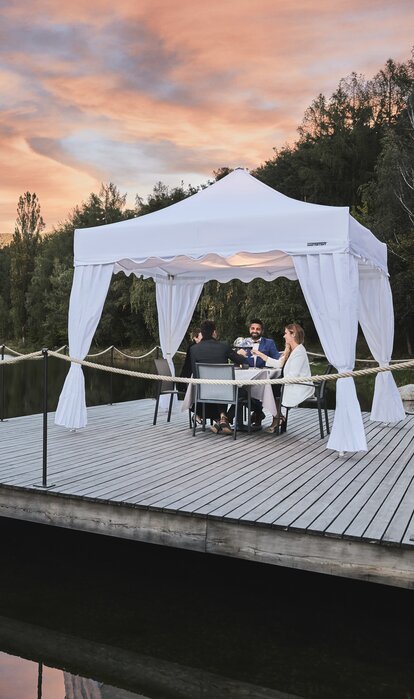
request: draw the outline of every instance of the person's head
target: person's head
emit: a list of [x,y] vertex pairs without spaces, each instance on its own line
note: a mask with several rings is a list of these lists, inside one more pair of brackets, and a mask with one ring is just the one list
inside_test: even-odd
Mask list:
[[256,318],[253,318],[250,322],[249,329],[249,333],[251,338],[256,341],[260,340],[261,337],[263,333],[263,323],[260,319]]
[[201,323],[200,329],[203,340],[208,340],[216,337],[217,335],[216,325],[214,321],[210,320],[206,320]]
[[191,340],[195,343],[199,343],[202,338],[201,329],[202,328],[198,327],[194,329],[191,334]]
[[304,330],[298,323],[293,323],[286,326],[285,329],[284,337],[286,344],[290,347],[294,347],[298,345],[303,343],[304,339]]

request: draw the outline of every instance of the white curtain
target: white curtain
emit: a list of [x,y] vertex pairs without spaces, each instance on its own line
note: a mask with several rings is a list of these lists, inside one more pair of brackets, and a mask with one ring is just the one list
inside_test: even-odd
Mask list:
[[[358,321],[358,264],[355,257],[347,253],[293,256],[295,266],[299,281],[321,342],[328,360],[339,372],[352,370],[354,366]],[[367,449],[367,445],[360,408],[353,378],[345,378],[337,380],[336,393],[336,408],[334,420],[327,448],[345,452],[355,452]]]
[[[160,342],[163,355],[168,361],[173,376],[175,372],[172,359],[178,348],[184,336],[190,322],[203,287],[203,283],[198,281],[177,281],[173,276],[166,278],[156,278],[156,299],[158,315]],[[166,410],[169,398],[168,396],[161,396],[160,405],[160,410]]]
[[[394,338],[394,315],[391,289],[388,278],[385,274],[374,269],[370,270],[362,268],[360,278],[359,321],[371,352],[380,366],[388,366],[392,353]],[[375,388],[370,420],[391,423],[405,419],[405,413],[401,398],[391,372],[378,373],[375,382]]]
[[[71,358],[84,359],[90,347],[97,326],[101,316],[111,278],[114,264],[101,265],[81,266],[75,267],[74,277],[69,306],[69,351]],[[72,364],[67,376],[60,396],[55,418],[55,423],[72,429],[86,426],[87,420],[84,377],[82,367],[77,364]]]

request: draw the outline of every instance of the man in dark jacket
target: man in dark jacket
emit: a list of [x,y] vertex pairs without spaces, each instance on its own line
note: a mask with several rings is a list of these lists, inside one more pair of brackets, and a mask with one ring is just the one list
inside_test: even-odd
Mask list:
[[[196,376],[196,363],[221,364],[227,363],[229,360],[237,365],[246,364],[247,362],[246,358],[234,351],[229,344],[218,340],[216,326],[213,320],[205,320],[200,326],[202,337],[201,341],[190,348],[190,353],[193,376]],[[226,413],[226,405],[211,405],[208,417],[214,419],[215,423],[212,427],[212,431],[231,435],[231,431]]]

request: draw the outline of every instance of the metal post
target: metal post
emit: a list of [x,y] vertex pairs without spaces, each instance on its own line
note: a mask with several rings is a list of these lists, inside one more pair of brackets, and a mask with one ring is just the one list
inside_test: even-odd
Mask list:
[[37,693],[37,699],[42,699],[42,689],[43,669],[43,663],[39,661],[38,666],[38,672]]
[[44,377],[43,386],[43,449],[42,472],[42,484],[34,487],[50,488],[54,485],[47,485],[47,450],[48,428],[48,348],[42,348],[43,361],[43,379]]
[[[113,405],[113,373],[111,372],[109,373],[109,377],[110,387],[109,385],[110,391],[110,400],[109,405]],[[110,350],[110,365],[112,369],[114,366],[114,346],[111,346]]]
[[0,421],[3,422],[5,415],[5,393],[4,370],[4,364],[5,346],[4,343],[1,347],[1,354],[0,377]]

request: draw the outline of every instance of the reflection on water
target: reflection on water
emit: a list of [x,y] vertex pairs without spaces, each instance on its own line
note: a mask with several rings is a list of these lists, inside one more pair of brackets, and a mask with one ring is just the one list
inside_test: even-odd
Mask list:
[[[36,699],[39,663],[43,666],[41,699],[78,699],[104,699],[231,699],[414,699],[414,665],[412,661],[412,629],[414,625],[414,607],[410,591],[218,557],[11,521],[0,518],[0,538],[2,545],[0,588],[0,699]],[[27,670],[21,664],[19,657],[27,660]]]
[[123,689],[112,687],[96,680],[78,676],[64,670],[49,667],[41,662],[35,662],[0,651],[0,699],[151,699],[146,695],[133,693]]
[[[209,672],[146,656],[100,645],[56,632],[0,617],[0,639],[3,647],[19,648],[19,653],[34,655],[42,660],[15,656],[10,653],[0,652],[0,699],[81,699],[191,699],[225,699],[229,697],[249,699],[301,699],[294,695],[222,677]],[[111,677],[113,682],[119,682],[119,686],[97,679],[82,676],[69,671],[72,664],[78,672],[84,668],[94,672],[94,677]],[[139,694],[130,687],[139,687]]]

